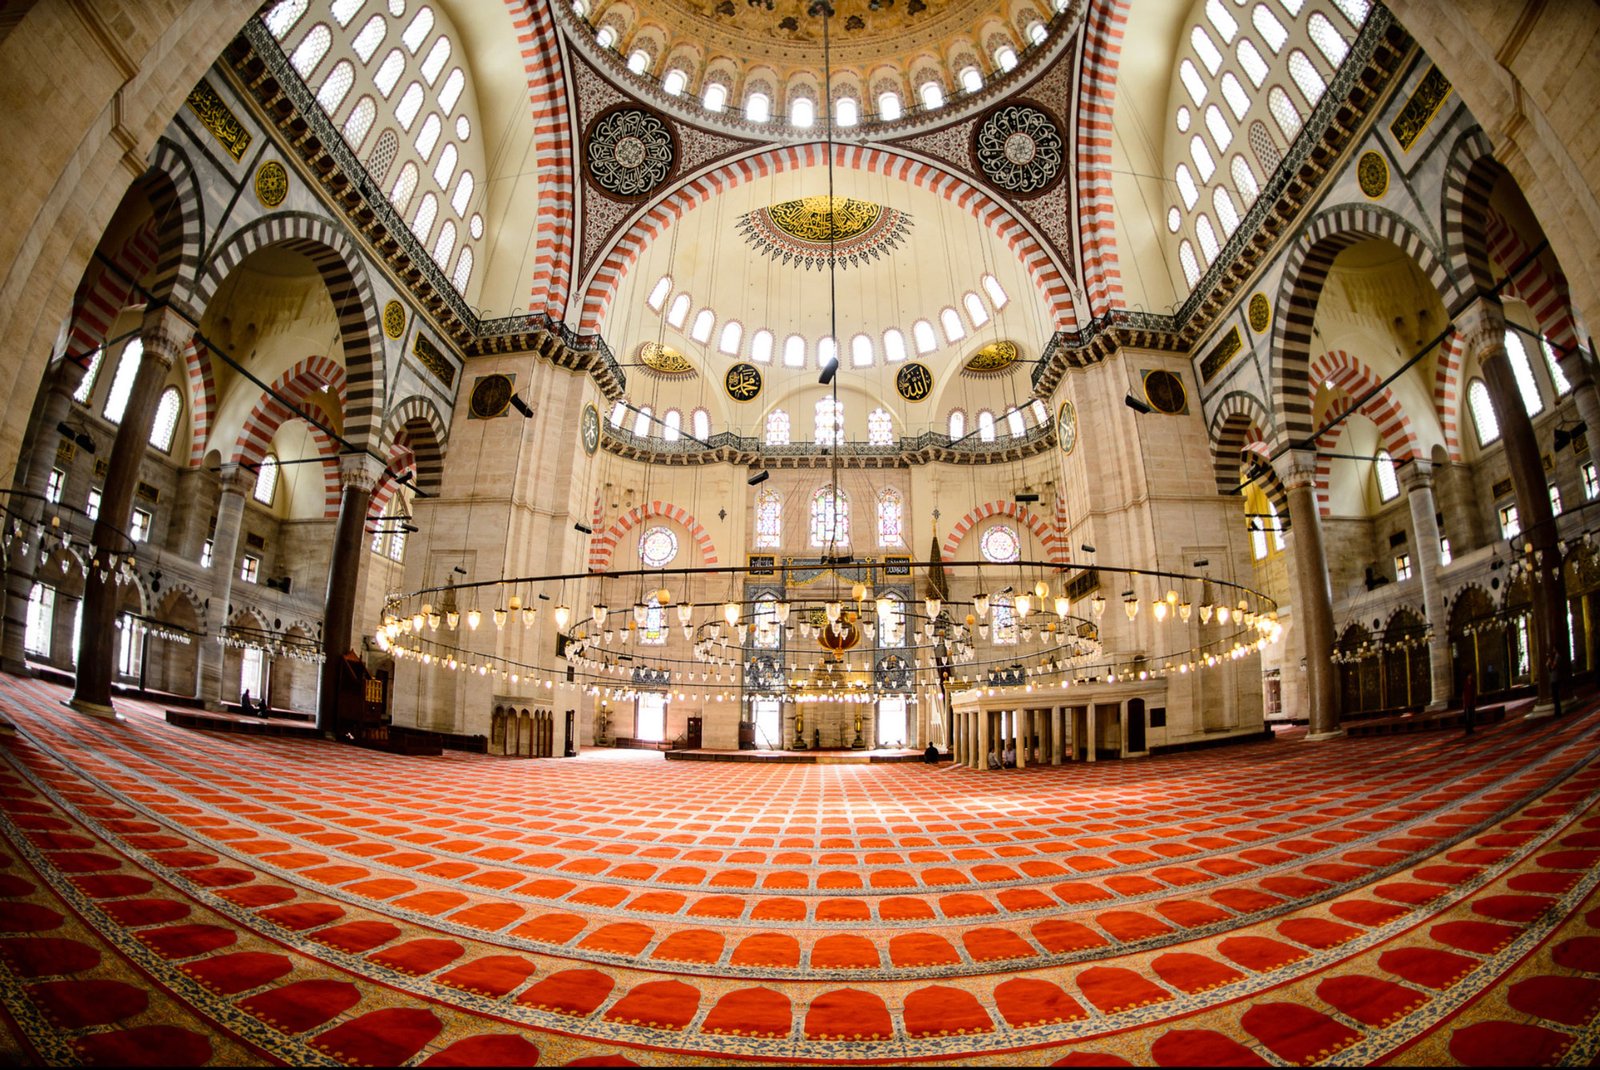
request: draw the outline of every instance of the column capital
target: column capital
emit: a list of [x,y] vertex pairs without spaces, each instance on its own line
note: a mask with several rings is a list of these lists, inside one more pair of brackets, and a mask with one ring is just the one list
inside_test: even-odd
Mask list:
[[1418,457],[1398,468],[1399,481],[1408,494],[1426,490],[1431,491],[1433,487],[1433,463]]
[[223,466],[220,479],[221,489],[224,494],[232,493],[242,496],[253,491],[257,478],[257,473],[250,470],[242,464],[233,464]]
[[1316,473],[1316,453],[1311,450],[1292,450],[1276,457],[1271,464],[1287,490],[1315,485]]
[[375,487],[383,471],[383,466],[377,459],[365,453],[344,453],[339,458],[341,486],[348,488],[352,487],[370,493]]
[[195,328],[168,305],[160,305],[147,310],[142,322],[140,334],[144,356],[158,361],[168,369],[179,358],[194,335]]
[[1454,318],[1454,324],[1457,331],[1462,335],[1467,353],[1480,356],[1492,347],[1503,348],[1506,325],[1502,306],[1497,298],[1483,296],[1476,299]]

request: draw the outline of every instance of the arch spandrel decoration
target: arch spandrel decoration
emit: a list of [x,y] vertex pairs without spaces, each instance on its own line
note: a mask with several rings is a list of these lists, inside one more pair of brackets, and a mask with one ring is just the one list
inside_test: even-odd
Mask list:
[[667,502],[654,501],[630,510],[603,532],[597,532],[590,540],[588,567],[590,572],[609,572],[616,548],[629,530],[652,517],[665,517],[676,522],[686,529],[701,553],[701,564],[710,566],[718,563],[716,551],[709,534],[693,515],[686,510]]

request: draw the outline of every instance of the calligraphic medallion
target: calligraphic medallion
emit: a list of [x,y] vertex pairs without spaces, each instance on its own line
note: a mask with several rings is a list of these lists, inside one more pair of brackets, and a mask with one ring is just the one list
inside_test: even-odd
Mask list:
[[398,339],[403,335],[406,322],[406,316],[404,306],[397,300],[391,300],[384,305],[382,317],[383,326],[386,336],[392,339]]
[[1248,306],[1247,319],[1252,331],[1259,334],[1266,331],[1271,321],[1271,303],[1264,293],[1256,292],[1250,299]]
[[596,407],[591,403],[586,403],[583,407],[581,417],[581,429],[582,443],[586,454],[593,455],[598,447],[601,433],[600,420]]
[[267,208],[276,208],[285,200],[289,187],[288,175],[282,164],[274,160],[268,160],[259,167],[255,175],[254,189],[260,203]]
[[977,128],[973,150],[978,166],[991,182],[1012,193],[1029,194],[1040,192],[1055,182],[1065,168],[1065,142],[1053,119],[1041,109],[1021,104],[1015,104],[995,110]]
[[1075,408],[1071,401],[1065,399],[1059,407],[1057,424],[1058,432],[1058,441],[1063,452],[1070,455],[1074,451],[1078,435]]
[[505,374],[492,374],[477,379],[470,401],[470,412],[472,417],[482,419],[494,418],[503,415],[508,408],[514,387],[512,379]]
[[1145,373],[1144,384],[1147,402],[1158,412],[1169,415],[1184,413],[1187,407],[1187,396],[1181,379],[1171,372],[1163,370],[1153,370]]
[[1371,199],[1381,198],[1386,192],[1389,184],[1389,171],[1386,161],[1380,153],[1369,150],[1361,155],[1358,161],[1356,170],[1358,183],[1364,195]]
[[913,361],[905,364],[898,370],[895,380],[897,390],[901,397],[907,401],[918,402],[925,400],[932,392],[934,377],[927,365]]
[[741,362],[730,367],[725,374],[725,388],[731,399],[741,402],[753,401],[760,393],[763,385],[761,371],[752,364]]

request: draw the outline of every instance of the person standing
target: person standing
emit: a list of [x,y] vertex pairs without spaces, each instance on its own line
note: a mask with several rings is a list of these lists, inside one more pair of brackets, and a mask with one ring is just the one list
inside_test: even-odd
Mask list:
[[1475,673],[1469,672],[1465,679],[1462,692],[1463,702],[1463,714],[1464,734],[1469,735],[1474,734],[1475,724],[1477,695]]

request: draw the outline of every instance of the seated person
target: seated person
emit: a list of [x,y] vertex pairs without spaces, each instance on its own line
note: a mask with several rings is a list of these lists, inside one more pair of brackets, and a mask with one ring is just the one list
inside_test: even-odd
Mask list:
[[993,770],[1003,768],[999,755],[991,750],[988,756],[988,768]]
[[924,752],[923,759],[926,764],[937,764],[940,760],[939,750],[936,745],[930,742]]
[[249,690],[245,689],[241,695],[239,704],[241,714],[245,716],[254,716],[259,714],[260,710],[252,701]]
[[1017,763],[1015,747],[1008,745],[1005,750],[1003,756],[1003,763],[1005,768],[1015,768]]

